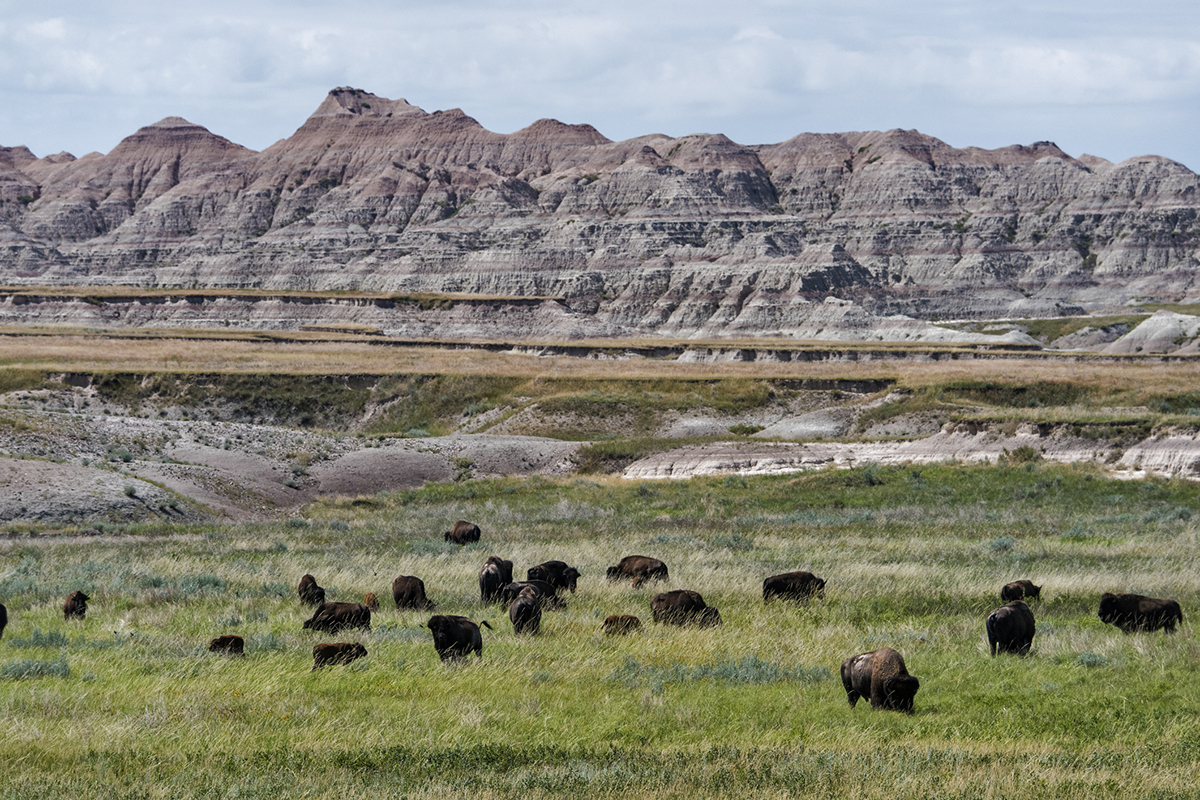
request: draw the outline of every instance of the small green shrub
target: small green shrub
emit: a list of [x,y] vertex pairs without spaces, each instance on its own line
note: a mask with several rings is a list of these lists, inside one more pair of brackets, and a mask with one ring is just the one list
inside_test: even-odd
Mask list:
[[9,662],[0,667],[0,679],[13,680],[19,680],[42,677],[69,677],[70,669],[65,659],[61,659],[53,661],[44,661],[32,659],[24,659],[16,661]]

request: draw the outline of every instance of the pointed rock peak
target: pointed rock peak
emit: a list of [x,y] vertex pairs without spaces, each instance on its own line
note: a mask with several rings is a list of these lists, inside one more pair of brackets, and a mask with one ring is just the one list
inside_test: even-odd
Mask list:
[[21,145],[13,147],[0,147],[0,159],[18,169],[24,165],[39,160],[26,146]]
[[310,118],[338,116],[368,116],[385,117],[413,113],[424,113],[421,109],[410,104],[404,99],[393,100],[381,97],[360,89],[347,86],[333,89]]
[[567,124],[554,119],[543,118],[524,128],[515,132],[509,136],[521,139],[526,139],[556,143],[583,144],[603,144],[612,142],[592,126],[587,124]]
[[199,128],[203,126],[196,125],[181,117],[175,116],[171,116],[163,119],[146,127],[158,129],[189,128]]

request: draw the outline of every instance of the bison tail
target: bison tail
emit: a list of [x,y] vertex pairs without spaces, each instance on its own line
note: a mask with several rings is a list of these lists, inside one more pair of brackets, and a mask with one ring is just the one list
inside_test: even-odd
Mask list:
[[494,628],[485,620],[484,620],[480,622],[480,626],[485,627],[486,627],[490,630],[494,630]]

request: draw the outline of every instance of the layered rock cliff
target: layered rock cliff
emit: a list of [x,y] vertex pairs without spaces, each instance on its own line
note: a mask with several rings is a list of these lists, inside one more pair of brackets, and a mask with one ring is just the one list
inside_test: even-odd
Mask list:
[[460,110],[432,112],[355,89],[336,88],[294,134],[257,154],[177,117],[143,128],[105,155],[35,157],[22,147],[0,149],[0,284],[121,284],[143,286],[428,292],[555,298],[576,319],[576,335],[760,336],[820,334],[827,295],[854,301],[860,317],[903,314],[919,318],[1041,316],[1115,307],[1140,298],[1179,301],[1198,294],[1199,178],[1182,165],[1153,155],[1115,164],[1091,156],[1071,157],[1049,142],[992,150],[958,149],[914,131],[801,135],[777,145],[742,146],[721,135],[649,136],[614,143],[589,126],[542,120],[508,135],[488,131]]

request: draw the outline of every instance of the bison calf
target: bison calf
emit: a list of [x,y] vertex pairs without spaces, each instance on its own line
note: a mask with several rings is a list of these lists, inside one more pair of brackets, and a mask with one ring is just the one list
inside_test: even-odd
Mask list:
[[303,629],[319,631],[332,634],[345,629],[358,628],[369,631],[371,612],[365,605],[356,603],[326,602],[317,608],[312,617],[303,624]]
[[603,633],[606,635],[622,635],[632,633],[640,629],[642,625],[641,621],[637,616],[629,615],[611,615],[606,617],[603,623]]
[[393,597],[397,609],[424,610],[432,610],[436,605],[426,597],[425,586],[422,580],[415,576],[400,575],[393,581]]
[[890,709],[912,713],[914,697],[919,688],[919,679],[908,674],[901,654],[891,648],[886,647],[854,656],[846,660],[841,667],[841,676],[850,707],[854,708],[859,697],[868,697],[873,710]]
[[1027,655],[1030,651],[1035,633],[1035,620],[1032,612],[1023,600],[1015,600],[991,612],[986,621],[986,628],[992,657],[999,652]]
[[1182,609],[1176,600],[1153,598],[1135,594],[1120,594],[1104,593],[1101,598],[1098,615],[1103,622],[1114,625],[1127,633],[1142,631],[1150,632],[1162,629],[1169,634],[1174,633],[1176,623],[1183,623]]
[[318,644],[313,647],[314,671],[329,665],[348,664],[357,659],[366,657],[369,653],[361,643],[351,643],[341,642],[337,643]]
[[[435,615],[428,621],[427,626],[431,631],[436,652],[442,661],[460,660],[473,652],[480,658],[482,657],[482,639],[480,627],[467,617],[452,615]],[[484,620],[481,624],[491,629],[490,625]]]
[[478,525],[461,520],[459,520],[454,525],[451,530],[445,533],[443,537],[445,541],[460,545],[464,545],[470,543],[479,541],[481,536],[481,531]]
[[1000,594],[1002,601],[1006,603],[1016,600],[1023,600],[1029,598],[1039,598],[1041,587],[1034,585],[1030,580],[1022,579],[1007,584],[1002,587]]
[[804,602],[813,597],[824,597],[826,582],[812,573],[805,571],[795,571],[766,578],[763,583],[763,602],[769,602],[777,598],[781,598],[800,602]]
[[379,607],[379,603],[377,595],[372,592],[367,592],[364,596],[363,604],[372,611],[377,611]]
[[87,601],[91,598],[82,591],[75,591],[67,597],[64,603],[64,620],[78,619],[81,620],[85,619],[87,607]]
[[222,655],[231,656],[244,656],[244,641],[243,637],[235,635],[222,635],[211,640],[208,648],[210,652]]
[[326,602],[325,597],[325,590],[317,584],[314,576],[310,574],[305,574],[300,580],[298,586],[298,594],[302,604],[310,606],[319,606]]

